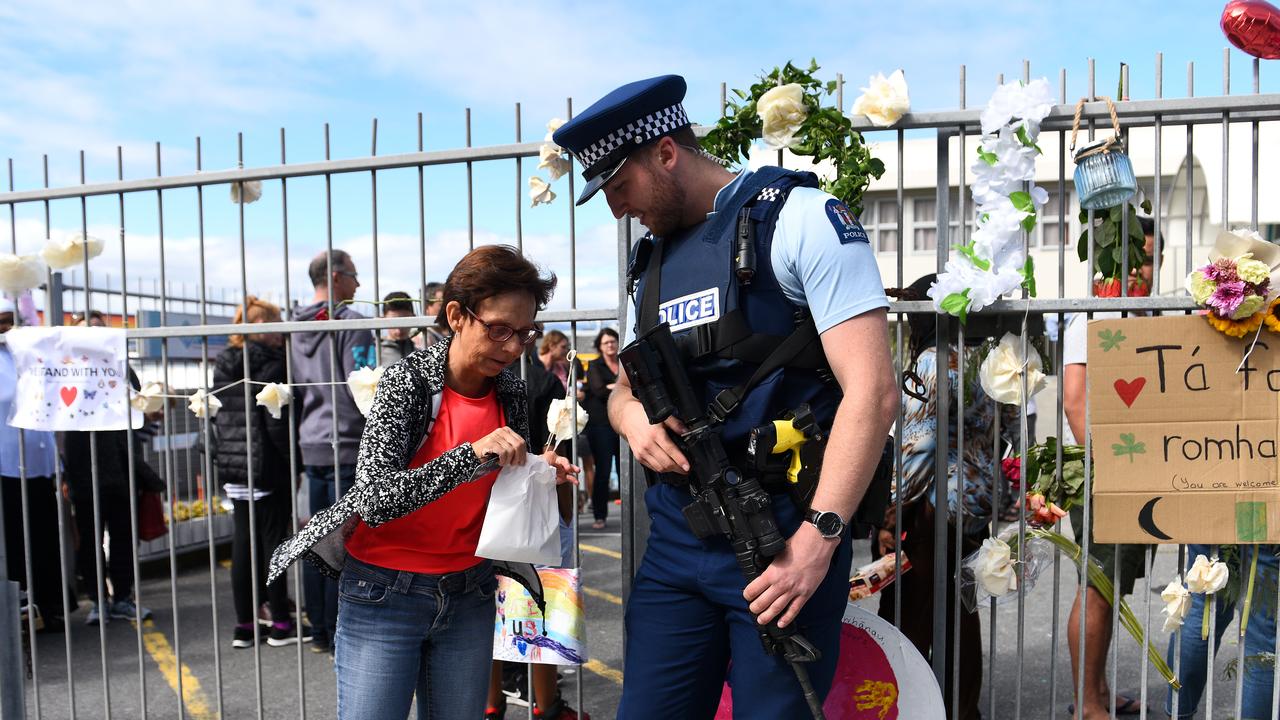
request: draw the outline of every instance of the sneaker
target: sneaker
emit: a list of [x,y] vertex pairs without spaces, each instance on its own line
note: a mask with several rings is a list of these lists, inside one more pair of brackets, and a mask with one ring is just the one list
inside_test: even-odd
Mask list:
[[246,627],[236,626],[233,633],[233,640],[232,644],[233,648],[251,648],[255,645],[254,630],[252,626]]
[[153,613],[147,608],[140,606],[136,606],[132,600],[126,598],[114,601],[110,604],[109,609],[110,617],[115,618],[132,620],[139,617],[138,613],[141,612],[140,619],[143,621],[150,619]]
[[495,707],[496,706],[488,706],[485,711],[484,716],[484,720],[505,720],[506,704],[504,703],[503,705]]
[[540,707],[535,706],[532,713],[532,718],[544,718],[547,720],[590,720],[589,714],[585,713],[580,713],[567,704],[564,700],[562,696],[558,696],[545,713]]
[[[520,707],[529,707],[531,704],[528,698],[528,685],[525,673],[521,671],[513,673],[504,672],[502,691],[506,699],[507,704]],[[504,665],[514,665],[514,663],[504,663]]]
[[[313,634],[311,638],[310,651],[317,653],[332,653],[332,646],[329,637],[323,634]],[[308,628],[309,631],[309,626],[303,626]]]
[[100,615],[98,603],[91,603],[89,611],[85,621],[85,625],[90,626],[98,625],[101,620],[104,624],[110,622],[110,616],[101,614]]
[[[290,621],[281,625],[273,624],[267,640],[269,645],[275,647],[281,647],[296,644],[299,638],[295,624]],[[301,626],[302,643],[311,642],[313,638],[310,626],[305,624]]]

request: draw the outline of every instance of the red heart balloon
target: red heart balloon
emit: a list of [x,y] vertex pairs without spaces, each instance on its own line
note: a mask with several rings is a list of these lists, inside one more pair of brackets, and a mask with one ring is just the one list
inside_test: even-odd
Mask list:
[[1223,10],[1220,23],[1222,29],[1230,43],[1250,55],[1263,59],[1280,59],[1280,10],[1264,0],[1230,0]]

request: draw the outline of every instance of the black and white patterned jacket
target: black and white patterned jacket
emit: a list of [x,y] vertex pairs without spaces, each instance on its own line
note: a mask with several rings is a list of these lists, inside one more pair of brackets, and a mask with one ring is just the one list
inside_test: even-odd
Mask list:
[[[479,461],[469,442],[447,451],[421,467],[408,469],[409,462],[429,433],[440,403],[451,338],[446,338],[425,349],[413,353],[387,368],[379,383],[359,446],[355,487],[331,507],[315,515],[302,530],[279,546],[272,555],[268,583],[303,556],[328,576],[338,577],[346,556],[345,543],[360,519],[374,527],[404,516],[437,499],[464,482],[471,481],[493,470],[493,465]],[[524,380],[505,369],[495,379],[497,396],[508,426],[528,442],[529,428]],[[504,574],[526,577],[532,572],[531,566],[493,563]]]

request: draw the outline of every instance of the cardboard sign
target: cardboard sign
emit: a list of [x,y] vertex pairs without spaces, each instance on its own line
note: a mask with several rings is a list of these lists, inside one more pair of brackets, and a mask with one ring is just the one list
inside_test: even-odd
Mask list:
[[1095,320],[1088,324],[1087,366],[1094,470],[1093,493],[1093,540],[1102,542],[1235,544],[1280,542],[1280,486],[1277,445],[1280,441],[1280,336],[1264,328],[1246,362],[1241,364],[1254,340],[1253,333],[1240,340],[1218,333],[1200,316]]
[[124,329],[85,327],[22,327],[10,331],[7,338],[18,377],[10,426],[32,430],[69,431],[124,430],[130,421],[129,382],[126,367],[126,338]]

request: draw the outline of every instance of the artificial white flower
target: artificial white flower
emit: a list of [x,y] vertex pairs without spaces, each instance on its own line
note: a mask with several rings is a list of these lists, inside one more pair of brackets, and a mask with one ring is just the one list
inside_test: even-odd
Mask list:
[[204,390],[198,390],[189,397],[189,410],[198,418],[203,418],[207,416],[211,419],[215,418],[218,412],[222,406],[222,402],[214,395],[210,394],[206,394]]
[[947,261],[944,269],[928,292],[929,297],[934,300],[935,305],[940,311],[942,302],[950,295],[969,291],[969,310],[975,312],[998,300],[1003,294],[1016,288],[1023,282],[1020,272],[995,267],[992,271],[985,271],[973,264],[968,257],[958,255]]
[[139,390],[135,391],[130,400],[130,405],[137,411],[150,414],[159,411],[164,407],[166,388],[161,382],[150,381],[143,384]]
[[17,255],[5,253],[0,255],[0,290],[16,295],[39,286],[45,280],[45,265],[37,255]]
[[554,143],[553,136],[555,131],[559,129],[565,122],[565,120],[558,118],[552,118],[547,124],[547,133],[544,139],[548,143]]
[[[552,401],[548,410],[547,423],[550,433],[560,440],[566,440],[573,435],[574,419],[572,406],[567,398],[560,398]],[[577,433],[582,433],[585,429],[589,414],[579,405],[577,411]]]
[[549,184],[536,175],[529,178],[529,194],[531,201],[531,207],[535,207],[540,204],[549,204],[555,199],[556,195],[550,188]]
[[1007,83],[997,88],[981,115],[982,131],[984,135],[993,134],[1001,127],[1017,120],[1025,121],[1026,132],[1033,137],[1039,133],[1040,122],[1049,114],[1054,104],[1054,96],[1047,80],[1042,78],[1025,84],[1019,81]]
[[973,567],[976,579],[982,588],[993,597],[1000,597],[1017,589],[1017,576],[1010,546],[1004,541],[998,538],[989,538],[984,540]]
[[373,403],[377,386],[386,368],[380,366],[375,368],[367,367],[361,368],[349,374],[347,382],[357,407],[363,415],[367,415]]
[[979,375],[981,385],[985,392],[997,402],[1019,406],[1023,400],[1023,375],[1025,371],[1028,398],[1044,387],[1045,379],[1039,355],[1030,345],[1025,356],[1021,352],[1022,338],[1007,332],[999,342],[988,354],[980,366]]
[[889,127],[896,123],[910,108],[908,89],[903,71],[899,68],[887,78],[879,73],[869,79],[869,87],[862,88],[863,93],[853,104],[851,113],[864,115],[877,127]]
[[1210,561],[1202,554],[1197,556],[1192,566],[1186,573],[1186,586],[1193,593],[1215,593],[1221,590],[1226,585],[1229,575],[1229,571],[1226,565],[1219,560]]
[[565,157],[561,148],[553,143],[548,142],[540,146],[540,161],[537,168],[548,170],[550,181],[554,182],[571,170],[571,162]]
[[289,385],[278,383],[267,383],[255,396],[256,404],[265,407],[274,419],[280,419],[282,407],[290,404],[292,397],[291,389]]
[[241,203],[241,185],[243,185],[243,200],[244,204],[250,204],[260,199],[262,195],[262,181],[247,181],[242,183],[236,182],[231,183],[230,188],[230,196],[233,203]]
[[1162,611],[1165,616],[1163,627],[1163,632],[1172,632],[1182,626],[1183,622],[1189,611],[1191,602],[1189,590],[1176,579],[1169,583],[1161,593],[1161,598],[1166,606]]
[[41,256],[49,267],[54,270],[60,270],[75,266],[84,262],[86,256],[91,259],[101,254],[104,248],[104,242],[100,239],[77,232],[69,234],[60,240],[48,239],[41,251]]
[[790,147],[796,134],[807,118],[808,112],[803,101],[804,93],[802,85],[792,83],[771,88],[760,97],[756,105],[757,112],[762,122],[762,134],[765,144],[772,149],[781,149]]

